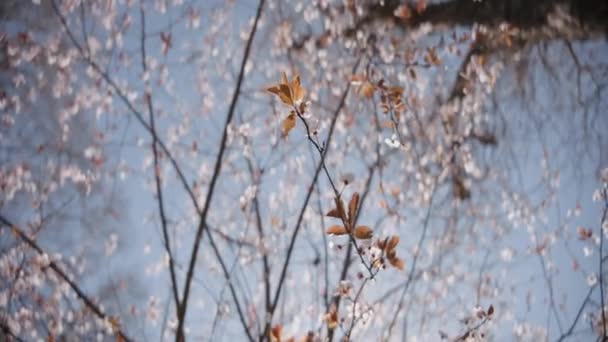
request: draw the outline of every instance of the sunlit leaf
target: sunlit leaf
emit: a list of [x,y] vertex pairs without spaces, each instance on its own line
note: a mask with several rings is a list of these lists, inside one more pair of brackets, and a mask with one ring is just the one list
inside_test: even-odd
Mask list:
[[375,88],[373,84],[371,82],[367,81],[366,81],[360,86],[359,90],[359,94],[364,97],[369,98],[373,96]]
[[288,136],[289,132],[296,126],[296,116],[295,112],[292,111],[284,120],[281,127],[281,134],[283,138]]
[[292,81],[290,86],[292,94],[291,98],[293,99],[293,102],[297,103],[301,102],[305,94],[305,90],[301,85],[300,77],[299,75],[295,75]]
[[288,81],[287,76],[284,71],[281,76],[281,80],[279,84],[266,88],[266,90],[278,96],[282,102],[287,105],[292,106],[302,102],[305,94],[305,89],[301,85],[300,76],[296,74],[293,78],[291,82]]

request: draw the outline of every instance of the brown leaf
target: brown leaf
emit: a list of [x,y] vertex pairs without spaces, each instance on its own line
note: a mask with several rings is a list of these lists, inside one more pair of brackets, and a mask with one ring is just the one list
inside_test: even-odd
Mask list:
[[281,127],[281,135],[283,138],[287,137],[289,133],[296,125],[296,115],[294,111],[292,111],[284,120]]
[[348,220],[349,226],[353,227],[359,201],[359,195],[356,191],[352,196],[350,201],[349,204]]
[[493,305],[490,305],[487,311],[487,315],[489,316],[493,315],[494,311],[494,309]]
[[428,64],[433,65],[440,65],[441,63],[441,61],[436,52],[436,49],[433,47],[429,48],[427,48],[427,53],[424,57],[425,62]]
[[338,323],[338,313],[335,305],[333,303],[331,307],[330,307],[329,311],[325,316],[325,320],[328,326],[328,329],[333,329],[337,327]]
[[414,69],[412,68],[409,69],[409,74],[411,78],[415,80],[417,79],[417,75]]
[[335,208],[331,210],[325,216],[332,217],[340,219],[341,217],[338,209],[336,208]]
[[370,227],[366,226],[359,226],[355,229],[354,234],[354,236],[359,239],[368,239],[372,238],[373,234],[373,230]]
[[305,89],[301,85],[300,76],[296,74],[292,79],[290,83],[285,72],[282,72],[281,80],[278,85],[273,86],[266,88],[266,90],[278,96],[282,102],[288,105],[292,106],[302,101],[304,97],[305,93]]
[[395,235],[396,236],[392,236],[388,242],[386,248],[389,251],[391,251],[395,249],[398,244],[400,240],[399,236]]
[[387,242],[387,239],[379,239],[376,241],[376,245],[379,249],[384,250],[386,246]]
[[359,94],[364,97],[369,98],[373,96],[375,88],[371,82],[367,81],[366,81],[360,86],[359,90]]
[[342,201],[340,198],[337,197],[333,200],[335,200],[336,206],[341,219],[344,221],[342,222],[348,222],[348,218],[347,218],[343,202]]
[[278,324],[271,328],[271,341],[274,342],[281,342],[282,328],[280,324]]
[[301,87],[301,83],[300,76],[296,74],[292,80],[290,87],[291,91],[292,98],[295,103],[298,103],[302,101],[304,97],[305,93],[305,88]]
[[403,4],[405,5],[400,5],[394,12],[394,14],[395,16],[404,20],[407,20],[411,18],[412,16],[412,12],[408,5],[407,5]]
[[293,104],[290,93],[289,89],[290,88],[285,85],[281,84],[278,85],[266,88],[267,91],[272,93],[278,96],[282,102],[288,105],[289,105]]
[[404,90],[404,88],[399,86],[393,86],[388,89],[388,90],[391,96],[394,97],[399,97],[403,94]]
[[306,336],[303,336],[300,341],[303,342],[313,342],[315,336],[313,331],[309,331]]
[[330,227],[326,230],[327,235],[328,234],[337,235],[343,235],[348,233],[348,230],[343,226],[338,225],[334,225]]
[[391,265],[396,268],[400,270],[403,270],[404,268],[404,261],[399,258],[395,256],[395,257],[390,258],[388,259]]
[[465,200],[470,198],[471,197],[471,193],[470,191],[465,184],[463,180],[459,177],[454,177],[452,182],[453,184],[452,191],[453,189],[453,195],[457,198],[461,200]]

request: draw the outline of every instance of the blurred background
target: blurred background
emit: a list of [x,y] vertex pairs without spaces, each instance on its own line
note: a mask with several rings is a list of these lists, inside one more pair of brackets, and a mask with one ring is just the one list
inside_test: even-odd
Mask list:
[[[608,6],[604,1],[574,0],[317,1],[77,0],[3,0],[0,9],[0,341],[215,341],[266,340],[441,341],[600,341],[606,338],[604,235],[608,233],[608,100]],[[329,226],[346,224],[328,214],[340,196],[346,207],[355,193],[360,194],[355,221],[372,229],[372,240],[326,233]],[[394,235],[400,238],[394,251],[403,262],[402,269],[393,267],[376,243]],[[292,105],[266,89],[281,84],[292,97],[297,74],[306,93]],[[380,252],[386,267],[377,268]]]

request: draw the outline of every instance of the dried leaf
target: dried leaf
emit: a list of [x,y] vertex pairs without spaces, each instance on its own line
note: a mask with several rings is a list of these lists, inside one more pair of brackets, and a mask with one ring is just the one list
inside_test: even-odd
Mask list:
[[337,235],[343,235],[348,233],[348,230],[343,226],[338,225],[334,225],[330,227],[326,230],[327,235],[328,234]]
[[294,111],[292,111],[284,120],[282,124],[281,131],[281,135],[283,138],[287,137],[287,136],[291,130],[295,127],[296,123],[296,115]]
[[294,102],[297,103],[301,102],[304,97],[305,93],[305,89],[301,86],[300,76],[296,74],[292,80],[290,88],[291,88],[291,96]]
[[293,78],[291,82],[288,81],[287,76],[285,72],[282,73],[280,84],[266,88],[266,90],[278,96],[282,102],[288,105],[292,106],[302,102],[306,91],[301,85],[300,76],[296,74]]
[[332,304],[332,305],[329,310],[329,311],[325,316],[325,320],[328,326],[328,329],[333,329],[337,327],[338,323],[338,315],[337,310],[334,304]]
[[389,88],[389,92],[391,96],[395,97],[399,97],[403,94],[404,90],[404,88],[399,86],[393,86]]
[[461,200],[465,200],[470,198],[471,196],[470,190],[468,189],[463,180],[459,177],[454,177],[453,180],[453,195],[457,198]]
[[441,63],[441,61],[436,52],[435,48],[433,47],[429,48],[427,48],[427,53],[424,57],[424,59],[427,64],[434,65],[440,65]]
[[348,218],[347,218],[345,210],[344,205],[340,198],[337,197],[333,200],[335,200],[336,206],[341,220],[342,218],[343,222],[348,222]]
[[373,232],[371,228],[367,226],[359,226],[355,229],[354,234],[354,236],[359,239],[368,239],[372,238],[373,234]]
[[375,88],[373,84],[371,82],[367,81],[366,81],[360,86],[359,90],[359,94],[364,97],[369,98],[373,96]]
[[389,251],[393,251],[396,247],[398,244],[400,240],[399,236],[395,236],[397,235],[393,236],[392,236],[388,242],[386,248]]
[[300,341],[303,342],[313,342],[314,340],[315,334],[313,333],[315,332],[309,331],[306,336],[303,336]]
[[489,316],[493,315],[494,311],[494,309],[493,305],[490,305],[487,311],[487,315]]
[[336,208],[335,208],[331,210],[325,216],[332,217],[340,219],[341,217],[338,209]]
[[388,239],[378,239],[376,243],[377,247],[382,250],[384,250],[386,246],[387,242]]
[[352,196],[350,202],[349,201],[348,222],[350,227],[354,226],[354,222],[358,206],[359,200],[359,195],[356,191]]
[[279,324],[278,324],[271,328],[271,341],[274,342],[281,342],[282,328],[283,327]]
[[403,270],[404,268],[404,261],[399,258],[395,256],[396,257],[390,258],[388,259],[391,265],[396,268],[400,270]]
[[412,68],[409,69],[409,74],[411,78],[415,80],[417,79],[417,75],[414,69]]
[[285,85],[281,84],[278,85],[266,88],[266,90],[278,96],[282,102],[289,105],[293,104],[290,93],[289,89],[290,88]]
[[405,5],[400,5],[394,12],[394,14],[395,16],[404,20],[410,19],[412,16],[412,12],[408,5],[403,4]]
[[281,84],[280,86],[279,84],[280,91],[279,96],[282,102],[288,105],[293,105],[294,102],[291,93],[289,86],[285,84]]

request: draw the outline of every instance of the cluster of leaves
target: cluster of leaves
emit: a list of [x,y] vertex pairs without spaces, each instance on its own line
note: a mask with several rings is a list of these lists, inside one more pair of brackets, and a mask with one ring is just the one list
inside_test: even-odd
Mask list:
[[283,72],[279,84],[267,88],[268,91],[278,96],[283,103],[289,106],[294,107],[283,121],[281,127],[281,133],[282,137],[287,137],[290,131],[296,126],[297,118],[297,113],[302,114],[306,112],[306,105],[303,101],[306,91],[301,85],[300,75],[294,75],[291,81],[288,81],[285,71]]

